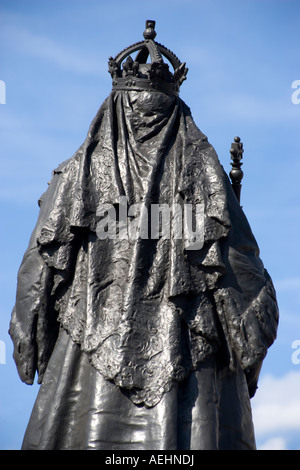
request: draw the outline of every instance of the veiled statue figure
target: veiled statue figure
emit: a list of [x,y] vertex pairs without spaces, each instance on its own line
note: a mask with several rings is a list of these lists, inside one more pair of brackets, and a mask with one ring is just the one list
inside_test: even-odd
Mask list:
[[14,345],[14,357],[21,380],[32,385],[37,371],[40,388],[23,441],[22,449],[170,450],[179,449],[255,449],[255,444],[250,399],[254,395],[263,359],[277,335],[278,311],[273,284],[259,257],[259,249],[230,181],[208,139],[195,125],[189,108],[179,97],[179,88],[186,77],[187,68],[170,50],[155,41],[155,21],[147,21],[143,40],[125,49],[109,61],[109,70],[113,79],[111,93],[101,106],[91,125],[84,143],[73,156],[54,171],[48,188],[40,200],[40,214],[19,271],[16,303],[12,313],[10,332]]

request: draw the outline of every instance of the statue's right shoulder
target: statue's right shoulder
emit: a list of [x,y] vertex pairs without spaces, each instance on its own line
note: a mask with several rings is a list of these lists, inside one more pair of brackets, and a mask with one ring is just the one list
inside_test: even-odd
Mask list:
[[76,177],[80,165],[80,161],[83,151],[83,144],[75,153],[72,157],[62,162],[57,168],[52,171],[51,179],[48,182],[48,187],[46,191],[42,194],[38,201],[38,204],[41,208],[42,202],[43,204],[45,198],[55,192],[55,188],[62,185],[67,181],[72,182]]
[[82,144],[72,157],[62,162],[52,173],[52,177],[56,174],[64,173],[78,167],[81,156],[83,152],[83,144]]

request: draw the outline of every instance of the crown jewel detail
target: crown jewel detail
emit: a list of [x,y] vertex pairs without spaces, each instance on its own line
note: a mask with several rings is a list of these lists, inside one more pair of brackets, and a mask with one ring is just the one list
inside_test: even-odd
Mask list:
[[[155,21],[151,20],[146,20],[146,28],[143,34],[145,40],[136,43],[128,47],[114,57],[110,57],[108,62],[109,70],[113,80],[113,89],[144,90],[160,91],[174,95],[178,95],[180,86],[185,79],[188,71],[186,64],[181,62],[176,55],[164,46],[153,40],[156,36],[155,27]],[[167,58],[174,70],[173,74],[169,69],[169,64],[164,62],[163,57]],[[137,52],[136,56],[134,60],[130,55]],[[147,63],[147,60],[150,55],[151,63]]]

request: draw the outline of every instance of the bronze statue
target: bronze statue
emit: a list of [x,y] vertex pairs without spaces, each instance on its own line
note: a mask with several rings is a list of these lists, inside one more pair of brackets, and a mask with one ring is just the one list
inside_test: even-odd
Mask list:
[[[108,62],[113,81],[112,91],[99,110],[90,127],[86,140],[74,155],[55,170],[47,190],[40,200],[40,215],[19,271],[16,304],[12,314],[10,334],[14,343],[14,356],[21,379],[28,384],[33,384],[36,371],[41,385],[24,438],[22,449],[122,449],[139,450],[206,449],[255,449],[250,400],[255,392],[262,362],[276,336],[278,317],[276,297],[272,282],[259,257],[258,247],[238,200],[241,171],[242,144],[236,139],[232,149],[234,190],[206,136],[196,127],[189,108],[179,97],[179,89],[187,74],[187,68],[170,50],[155,41],[155,21],[147,21],[143,40],[125,49]],[[170,71],[165,57],[174,69]]]

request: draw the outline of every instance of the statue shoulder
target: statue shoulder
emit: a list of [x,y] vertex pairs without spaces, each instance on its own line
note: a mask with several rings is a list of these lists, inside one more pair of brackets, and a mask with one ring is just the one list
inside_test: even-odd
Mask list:
[[66,172],[74,170],[72,169],[77,169],[79,164],[80,158],[83,152],[83,144],[76,152],[73,156],[66,160],[61,163],[52,173],[52,177],[57,174],[65,173]]
[[48,187],[46,191],[42,194],[38,201],[38,205],[41,206],[47,194],[52,193],[55,187],[63,182],[63,180],[67,180],[71,182],[75,177],[76,173],[77,174],[80,163],[80,159],[83,152],[83,144],[75,153],[72,157],[62,162],[57,168],[52,171],[51,179],[48,182]]

